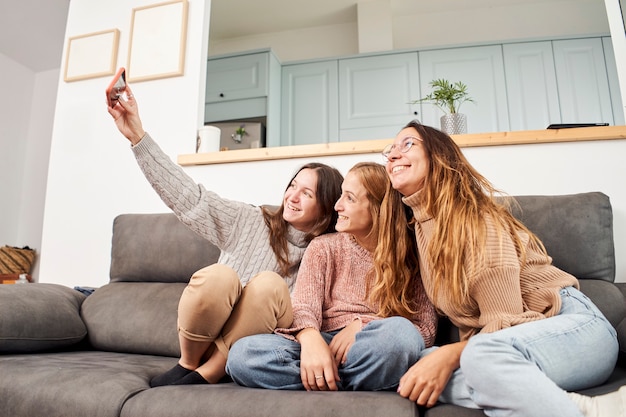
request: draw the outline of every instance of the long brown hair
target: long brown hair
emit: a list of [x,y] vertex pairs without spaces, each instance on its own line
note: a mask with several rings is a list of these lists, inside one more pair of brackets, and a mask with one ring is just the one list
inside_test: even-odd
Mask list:
[[458,146],[448,135],[434,128],[413,121],[404,126],[416,129],[430,163],[422,192],[425,211],[433,217],[435,226],[426,253],[421,254],[432,268],[435,295],[444,288],[456,303],[462,304],[469,296],[468,269],[474,270],[482,266],[485,260],[485,247],[487,231],[486,218],[492,220],[501,241],[505,235],[511,238],[522,260],[526,255],[525,246],[518,232],[523,230],[545,255],[545,249],[537,237],[512,215],[508,206],[497,202],[494,197],[504,194],[498,190],[468,162]]
[[381,207],[378,236],[378,243],[374,255],[374,266],[376,274],[376,282],[369,297],[379,305],[378,315],[385,317],[396,315],[408,317],[416,311],[418,307],[412,303],[419,286],[419,265],[411,211],[402,201],[400,193],[393,189],[390,182],[388,182],[384,199]]
[[[343,181],[343,177],[337,169],[321,163],[308,163],[299,168],[288,183],[285,192],[294,179],[303,169],[312,169],[317,175],[316,198],[320,213],[317,221],[306,236],[307,242],[322,234],[334,232],[337,216],[334,205],[341,194],[341,185]],[[277,209],[266,206],[261,207],[265,222],[269,229],[270,239],[270,245],[279,263],[282,276],[288,276],[295,272],[299,266],[300,260],[293,262],[289,259],[287,233],[289,225],[283,218],[284,206],[284,201]]]

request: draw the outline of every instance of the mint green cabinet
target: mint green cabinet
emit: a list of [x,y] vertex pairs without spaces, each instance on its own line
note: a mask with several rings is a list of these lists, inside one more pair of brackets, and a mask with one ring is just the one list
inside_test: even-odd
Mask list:
[[601,38],[585,38],[553,41],[554,55],[562,123],[574,123],[605,122],[612,125],[614,121],[604,51]]
[[409,104],[413,100],[419,98],[418,56],[417,52],[339,59],[339,140],[344,141],[393,138],[406,123],[418,116],[416,112],[420,105]]
[[282,69],[281,104],[281,139],[280,144],[283,146],[337,142],[339,137],[338,112],[338,64],[336,60],[318,62],[284,65]]
[[210,58],[207,63],[206,101],[205,108],[205,123],[266,117],[266,140],[267,146],[278,146],[280,136],[280,88],[281,64],[271,51],[263,51],[224,57]]
[[510,128],[514,131],[521,130],[535,130],[544,129],[552,123],[561,123],[561,118],[555,66],[551,41],[534,42],[507,44],[503,45],[506,80],[506,89],[508,101]]

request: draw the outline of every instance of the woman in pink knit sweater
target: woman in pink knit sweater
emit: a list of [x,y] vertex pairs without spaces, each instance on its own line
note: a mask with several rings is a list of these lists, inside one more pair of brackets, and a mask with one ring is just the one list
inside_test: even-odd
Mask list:
[[[399,394],[421,405],[432,406],[439,401],[483,410],[489,416],[624,416],[624,389],[606,396],[592,398],[568,392],[587,388],[605,382],[614,368],[618,352],[616,331],[592,302],[578,290],[579,284],[575,277],[555,267],[538,238],[512,215],[506,207],[493,201],[497,190],[471,166],[453,140],[442,132],[414,121],[405,126],[383,152],[388,161],[386,167],[393,189],[388,204],[394,204],[394,194],[401,194],[406,205],[412,209],[423,284],[433,304],[459,328],[460,341],[427,351],[400,381]],[[398,220],[392,215],[381,218],[381,229]]]
[[381,230],[378,220],[381,206],[389,181],[383,166],[375,163],[359,163],[349,171],[342,185],[342,195],[334,206],[339,215],[336,228],[339,233],[325,235],[314,239],[305,252],[296,282],[292,299],[294,321],[290,327],[278,329],[271,335],[254,335],[239,340],[231,348],[226,369],[235,382],[243,386],[276,389],[337,390],[392,390],[397,388],[400,378],[417,359],[423,349],[433,344],[436,330],[437,316],[432,304],[428,301],[419,277],[416,252],[405,208],[398,197],[392,207],[399,219],[392,232],[398,245],[393,257],[378,269],[374,269],[373,262]]

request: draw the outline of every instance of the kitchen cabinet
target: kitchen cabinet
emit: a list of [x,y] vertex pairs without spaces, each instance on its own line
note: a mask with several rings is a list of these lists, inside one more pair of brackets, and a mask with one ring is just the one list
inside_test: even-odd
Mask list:
[[[467,102],[463,104],[459,112],[467,115],[468,125],[468,133],[510,131],[502,49],[501,45],[483,46],[443,49],[419,52],[419,70],[421,91],[424,96],[433,90],[429,84],[432,80],[444,78],[451,82],[461,81],[468,86],[469,96],[473,98],[474,102]],[[421,123],[440,128],[440,118],[444,113],[434,105],[427,103],[421,103]]]
[[418,57],[417,52],[339,59],[339,140],[344,141],[391,138],[408,122],[417,117],[416,112],[420,105],[413,105],[409,102],[419,97]]
[[503,50],[506,79],[506,86],[509,114],[510,129],[514,131],[521,130],[533,130],[544,129],[552,123],[561,123],[560,109],[554,59],[551,41],[534,42],[507,44],[503,45]]
[[337,142],[339,137],[338,92],[338,63],[336,59],[327,61],[286,65],[282,67],[281,106],[281,146]]
[[254,52],[232,56],[210,58],[207,63],[206,102],[205,107],[205,123],[228,121],[262,117],[266,117],[266,139],[268,146],[278,146],[280,139],[280,98],[281,64],[272,52],[268,50],[260,52]]
[[613,115],[604,52],[601,38],[584,38],[552,41],[553,45],[560,106],[562,123],[588,123],[605,122],[613,125]]
[[606,66],[612,105],[614,121],[614,125],[624,125],[625,124],[624,104],[623,104],[620,90],[616,63],[611,37],[603,37],[602,39]]

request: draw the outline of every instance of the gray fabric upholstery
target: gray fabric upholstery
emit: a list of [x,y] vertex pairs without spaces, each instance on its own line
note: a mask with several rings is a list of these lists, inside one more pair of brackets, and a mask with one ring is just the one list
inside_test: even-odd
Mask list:
[[87,330],[80,316],[80,307],[85,297],[82,293],[60,285],[50,284],[20,284],[18,285],[0,285],[0,353],[15,352],[33,352],[65,347],[78,343],[86,336]]
[[156,214],[122,214],[114,219],[111,258],[110,278],[111,282],[122,281],[182,282],[186,283],[194,272],[217,261],[220,251],[206,240],[191,231],[177,219],[173,213],[158,213]]
[[87,328],[89,341],[95,349],[110,351],[180,357],[180,352],[177,334],[177,313],[178,301],[185,285],[181,283],[162,283],[112,282],[98,289],[84,301],[81,313]]
[[223,417],[257,417],[261,416],[284,417],[304,416],[311,417],[372,417],[391,416],[419,417],[418,411],[415,405],[393,392],[343,392],[339,393],[292,391],[270,391],[261,389],[243,388],[229,383],[212,386],[161,387],[144,391],[130,399],[123,408],[121,417],[172,417],[172,403],[180,404],[184,409],[184,417],[204,417],[209,415]]
[[[90,351],[46,354],[14,355],[0,355],[0,417],[118,417],[127,400],[139,392],[148,389],[150,378],[168,369],[176,363],[176,359],[154,356]],[[169,409],[176,410],[179,405],[174,402]]]
[[539,236],[553,260],[553,264],[579,278],[600,279],[613,282],[615,278],[615,262],[613,232],[613,217],[609,197],[599,192],[553,196],[516,196],[519,207],[513,206],[513,212],[528,228]]

